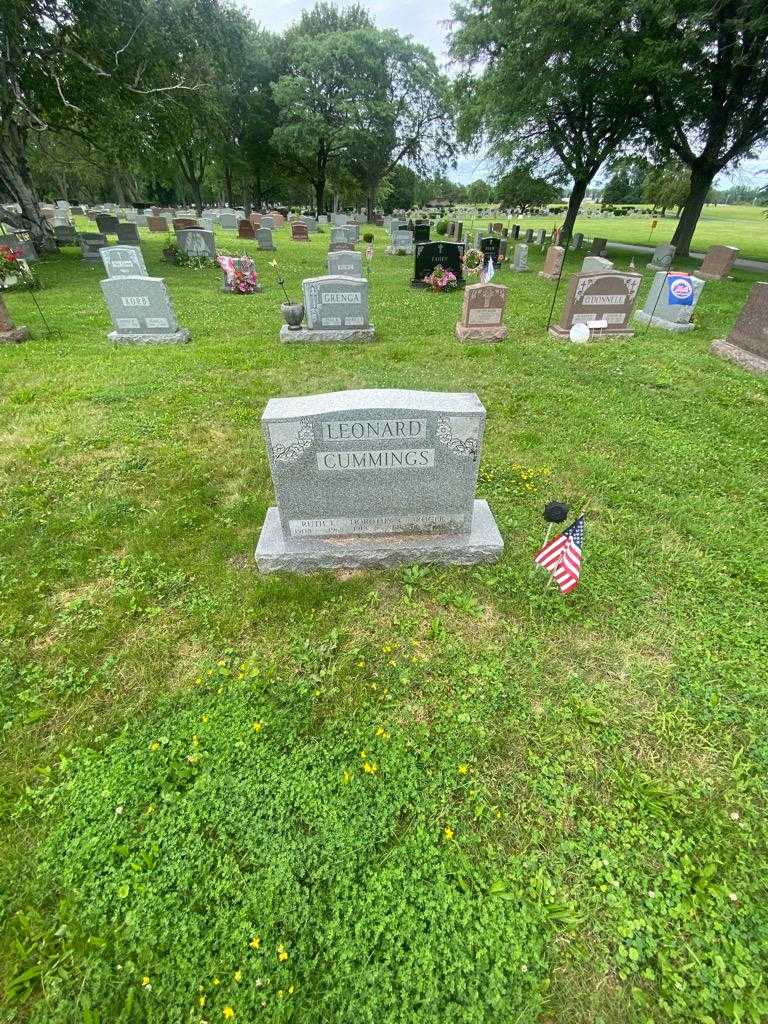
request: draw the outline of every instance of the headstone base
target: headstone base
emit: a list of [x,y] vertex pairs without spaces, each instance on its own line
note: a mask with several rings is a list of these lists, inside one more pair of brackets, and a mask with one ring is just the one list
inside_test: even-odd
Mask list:
[[640,310],[634,313],[634,318],[638,321],[643,324],[661,328],[673,332],[681,333],[693,330],[696,325],[692,322],[679,322],[670,321],[658,316],[649,314],[644,311]]
[[107,336],[108,340],[120,344],[134,344],[138,345],[149,344],[162,344],[185,343],[190,341],[190,332],[184,328],[177,332],[128,334],[117,331],[110,332]]
[[411,534],[286,538],[276,506],[268,509],[255,554],[259,572],[281,572],[307,573],[323,569],[364,569],[416,564],[468,565],[496,561],[502,554],[504,545],[494,518],[486,501],[478,498],[474,503],[472,530],[467,534]]
[[326,329],[314,329],[302,328],[294,330],[284,323],[280,331],[280,340],[285,343],[310,342],[326,343],[331,342],[367,342],[374,341],[374,328],[372,324],[365,328],[344,329],[340,328]]
[[354,243],[340,242],[329,244],[328,252],[353,251],[357,251],[357,247]]
[[729,274],[722,275],[709,273],[698,270],[696,272],[696,276],[705,281],[725,281],[730,279]]
[[30,335],[29,330],[26,326],[18,326],[8,331],[0,331],[0,344],[6,344],[19,343],[28,340]]
[[403,255],[412,256],[414,252],[413,246],[403,246],[399,247],[393,246],[387,246],[385,250],[386,254],[391,255]]
[[713,342],[710,348],[711,353],[735,363],[752,372],[761,375],[768,375],[768,359],[748,351],[721,339]]
[[[606,337],[614,337],[629,338],[634,336],[634,331],[629,328],[608,327],[595,330],[595,340],[599,340]],[[554,338],[561,340],[570,341],[570,330],[562,328],[558,325],[551,325],[548,330],[550,335]]]
[[491,326],[468,326],[457,323],[455,328],[456,338],[460,341],[470,341],[497,342],[506,339],[508,334],[507,327],[503,325]]
[[537,275],[541,278],[547,279],[551,281],[557,281],[560,275],[556,274],[545,273],[544,271],[539,271]]

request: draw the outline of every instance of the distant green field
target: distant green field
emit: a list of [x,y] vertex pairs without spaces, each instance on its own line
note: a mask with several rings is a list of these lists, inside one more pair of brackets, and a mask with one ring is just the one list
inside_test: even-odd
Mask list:
[[[748,206],[706,206],[703,212],[694,239],[692,251],[704,251],[714,244],[726,244],[738,247],[745,258],[768,260],[768,221],[765,208]],[[674,217],[658,218],[657,227],[651,232],[652,217],[616,217],[611,215],[596,217],[579,216],[575,229],[589,236],[598,234],[610,240],[634,244],[660,244],[671,241],[677,222]],[[563,215],[541,217],[509,218],[508,223],[516,222],[529,227],[550,227],[562,223]],[[477,219],[477,225],[488,222]]]

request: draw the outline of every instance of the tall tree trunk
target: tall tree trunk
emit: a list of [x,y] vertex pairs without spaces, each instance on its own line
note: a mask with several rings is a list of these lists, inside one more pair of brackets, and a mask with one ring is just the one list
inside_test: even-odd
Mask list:
[[201,180],[193,177],[188,181],[191,188],[195,209],[198,217],[201,217],[203,212],[203,204],[201,190]]
[[125,206],[126,202],[122,179],[119,171],[116,166],[112,171],[112,182],[117,204],[121,207]]
[[325,182],[325,177],[316,179],[314,183],[316,206],[316,215],[319,216],[323,213],[324,204]]
[[52,231],[40,210],[40,205],[29,167],[26,155],[26,132],[12,119],[1,118],[0,123],[0,183],[4,189],[21,208],[21,216],[9,213],[3,217],[9,224],[28,231],[37,250],[55,252],[57,248]]
[[232,176],[231,169],[228,163],[225,163],[224,168],[224,179],[226,204],[229,209],[234,209],[233,196]]
[[685,256],[689,254],[691,242],[699,219],[717,170],[711,167],[692,167],[690,190],[684,204],[671,242],[676,248],[676,256]]
[[254,178],[256,190],[255,200],[257,209],[261,210],[263,201],[261,173],[256,170]]
[[246,177],[243,182],[243,204],[244,216],[247,220],[250,215],[252,207],[251,206],[251,185],[249,180]]
[[371,184],[367,192],[367,209],[366,218],[368,223],[373,223],[373,214],[375,202],[376,186]]
[[569,200],[568,208],[560,236],[560,244],[565,246],[572,236],[574,225],[591,179],[585,178],[574,179],[574,185]]

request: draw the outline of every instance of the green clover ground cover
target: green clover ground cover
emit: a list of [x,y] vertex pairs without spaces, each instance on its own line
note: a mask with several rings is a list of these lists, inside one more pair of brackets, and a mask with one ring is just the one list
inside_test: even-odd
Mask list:
[[[709,342],[726,334],[756,277],[738,270],[730,282],[707,284],[691,335],[641,329],[633,340],[578,347],[552,342],[543,331],[552,284],[502,268],[495,279],[509,285],[508,343],[462,347],[452,337],[462,297],[409,290],[411,260],[383,256],[384,234],[377,231],[370,303],[380,342],[367,346],[279,346],[279,293],[264,254],[255,257],[267,290],[253,297],[224,297],[215,271],[187,271],[160,264],[161,236],[142,240],[150,271],[165,276],[181,323],[193,332],[189,347],[110,348],[98,273],[69,250],[45,263],[38,300],[60,335],[0,351],[3,509],[0,561],[1,864],[0,1020],[41,1024],[236,1021],[348,1022],[762,1021],[766,1016],[765,778],[766,774],[766,383],[708,355]],[[272,491],[258,420],[268,397],[365,385],[478,391],[489,416],[478,491],[492,506],[507,546],[501,563],[469,570],[418,567],[372,574],[263,577],[252,569],[252,552]],[[589,502],[584,584],[567,600],[550,590],[530,559],[544,535],[540,508],[551,497]],[[277,255],[295,295],[300,279],[323,269],[328,235],[292,245],[281,230]],[[39,327],[29,296],[8,296],[15,320]]]

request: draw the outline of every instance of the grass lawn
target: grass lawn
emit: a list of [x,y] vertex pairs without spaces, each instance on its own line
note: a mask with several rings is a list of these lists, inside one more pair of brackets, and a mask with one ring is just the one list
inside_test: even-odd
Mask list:
[[[41,265],[40,303],[57,336],[46,338],[29,295],[7,296],[13,318],[35,329],[34,341],[0,349],[3,521],[0,543],[0,914],[0,1021],[44,1024],[291,1022],[298,1024],[632,1024],[766,1020],[766,771],[768,383],[708,354],[709,343],[729,330],[757,276],[736,270],[733,281],[707,284],[690,335],[641,328],[633,339],[576,346],[551,341],[543,330],[554,286],[535,275],[544,258],[532,248],[530,275],[496,274],[510,289],[506,344],[461,346],[452,335],[462,297],[410,290],[412,259],[384,256],[384,232],[377,232],[370,296],[378,343],[358,346],[280,346],[279,292],[265,254],[255,257],[267,289],[256,297],[224,296],[218,272],[167,267],[159,261],[164,235],[142,238],[148,269],[166,278],[179,321],[193,332],[187,347],[111,347],[99,271],[70,248]],[[252,557],[272,489],[259,420],[268,397],[364,387],[476,391],[489,412],[478,494],[488,499],[507,545],[499,564],[469,570],[420,567],[367,574],[262,577]],[[553,497],[589,506],[583,584],[564,600],[530,563],[544,533],[542,504]],[[293,296],[302,277],[324,272],[328,234],[293,244],[283,229],[275,237]]]
[[[693,239],[692,251],[705,252],[711,246],[717,244],[731,245],[739,248],[741,257],[768,261],[768,220],[765,207],[739,206],[705,206]],[[656,245],[670,242],[678,221],[670,215],[663,219],[658,218],[657,227],[651,232],[652,217],[616,217],[612,215],[600,217],[578,217],[574,231],[583,232],[588,238],[598,235],[612,241],[644,245]],[[517,222],[526,228],[551,228],[563,222],[563,214],[556,217],[549,215],[543,217],[507,218],[498,217],[499,221],[510,224]],[[492,218],[470,222],[478,228],[486,227]]]

